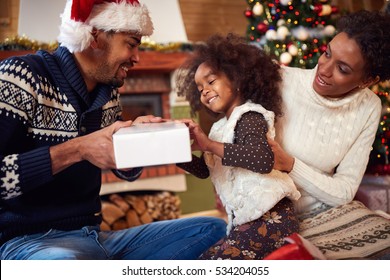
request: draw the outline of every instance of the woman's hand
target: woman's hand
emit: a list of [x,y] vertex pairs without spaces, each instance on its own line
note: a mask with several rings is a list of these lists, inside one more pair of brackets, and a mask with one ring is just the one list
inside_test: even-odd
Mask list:
[[293,168],[295,159],[283,150],[280,145],[276,141],[269,138],[268,137],[268,142],[274,154],[274,169],[287,172],[291,172]]

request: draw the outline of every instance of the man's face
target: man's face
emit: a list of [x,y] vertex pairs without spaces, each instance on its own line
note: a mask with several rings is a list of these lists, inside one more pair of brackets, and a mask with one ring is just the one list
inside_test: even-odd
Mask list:
[[141,36],[133,33],[127,33],[123,32],[117,33],[109,33],[100,31],[97,38],[97,46],[95,54],[96,55],[95,59],[97,63],[97,66],[93,73],[91,73],[94,77],[97,83],[109,84],[119,88],[124,84],[124,80],[127,76],[127,71],[139,61],[139,47],[141,40]]

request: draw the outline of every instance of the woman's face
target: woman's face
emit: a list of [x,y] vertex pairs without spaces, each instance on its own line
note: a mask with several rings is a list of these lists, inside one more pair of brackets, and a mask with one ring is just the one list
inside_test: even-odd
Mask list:
[[229,117],[235,107],[241,105],[242,103],[240,95],[236,91],[232,91],[232,83],[224,73],[215,73],[206,63],[202,63],[198,68],[195,74],[195,82],[197,86],[198,90],[200,94],[200,100],[207,108],[216,113],[222,113]]
[[365,63],[360,48],[354,39],[349,38],[346,33],[340,32],[342,33],[337,34],[328,45],[326,52],[319,57],[317,72],[313,84],[314,90],[321,96],[332,98],[339,98],[354,92],[359,86],[365,86],[364,81],[364,69]]

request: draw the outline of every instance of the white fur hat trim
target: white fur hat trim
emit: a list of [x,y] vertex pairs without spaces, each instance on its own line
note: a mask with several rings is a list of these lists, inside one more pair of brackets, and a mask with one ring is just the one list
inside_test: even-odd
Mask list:
[[93,37],[91,33],[93,28],[105,31],[126,32],[134,32],[143,36],[150,36],[153,32],[153,24],[149,15],[149,12],[146,6],[142,4],[131,5],[124,0],[119,3],[113,2],[105,2],[93,6],[91,13],[85,22],[77,21],[71,19],[72,0],[68,0],[65,7],[63,14],[61,15],[62,21],[60,28],[60,33],[58,37],[58,41],[60,45],[68,48],[70,52],[79,52],[87,48],[93,40]]

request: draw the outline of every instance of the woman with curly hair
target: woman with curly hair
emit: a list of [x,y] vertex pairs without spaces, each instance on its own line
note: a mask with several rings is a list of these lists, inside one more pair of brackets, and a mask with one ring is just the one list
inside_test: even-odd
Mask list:
[[[373,84],[390,79],[390,15],[379,12],[359,11],[341,17],[337,23],[338,33],[329,43],[314,69],[302,69],[290,67],[282,67],[283,87],[282,85],[283,115],[276,123],[276,141],[269,140],[275,154],[275,169],[288,172],[303,196],[294,205],[301,223],[301,234],[318,246],[327,258],[372,258],[379,257],[379,251],[387,250],[387,257],[390,258],[390,221],[381,218],[352,199],[354,199],[366,169],[371,149],[378,127],[382,108],[380,99],[370,88]],[[259,66],[258,72],[264,72]]]
[[201,158],[193,155],[193,161],[177,165],[201,179],[210,176],[219,197],[225,208],[228,218],[227,235],[208,250],[202,254],[201,259],[262,259],[284,243],[283,238],[298,231],[298,224],[294,214],[292,201],[299,198],[300,194],[287,174],[273,169],[274,162],[273,153],[267,141],[267,136],[273,138],[275,134],[274,125],[274,116],[281,116],[281,99],[279,85],[281,81],[280,68],[264,51],[253,45],[248,44],[243,37],[233,34],[225,36],[213,35],[203,44],[197,45],[193,55],[182,67],[176,82],[178,94],[183,95],[190,101],[192,112],[197,112],[203,105],[210,113],[222,115],[220,119],[214,123],[208,136],[203,131],[197,123],[190,119],[182,120],[189,128],[193,141],[192,150],[202,152]]

